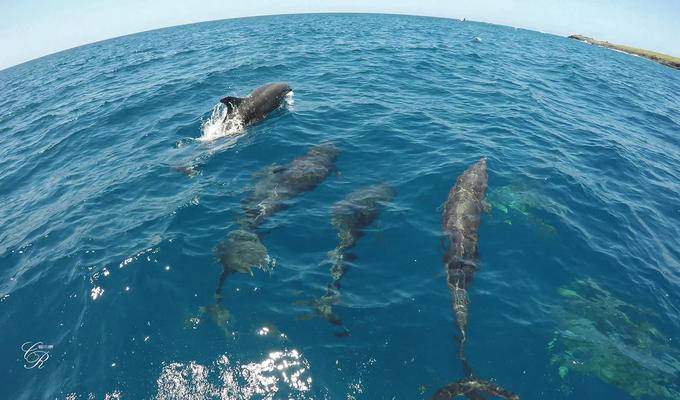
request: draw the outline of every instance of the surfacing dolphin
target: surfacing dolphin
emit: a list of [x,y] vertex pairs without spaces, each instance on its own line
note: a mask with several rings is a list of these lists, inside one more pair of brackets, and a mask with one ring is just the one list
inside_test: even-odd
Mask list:
[[[332,311],[332,305],[338,303],[340,296],[340,283],[346,271],[345,262],[352,258],[346,251],[353,247],[358,239],[363,235],[363,230],[377,219],[384,205],[394,197],[394,190],[388,184],[375,184],[352,192],[332,207],[331,214],[331,223],[336,229],[339,242],[335,249],[328,253],[331,264],[330,271],[331,280],[328,284],[324,295],[317,299],[312,301],[311,304],[318,315],[336,325],[342,325],[342,320]],[[338,336],[345,336],[349,333],[345,327],[342,332],[337,333]]]
[[457,325],[461,335],[460,340],[459,357],[463,365],[465,376],[462,380],[445,386],[437,391],[431,399],[436,400],[447,400],[461,395],[473,400],[485,399],[484,395],[492,395],[512,400],[520,400],[518,396],[489,381],[481,380],[473,376],[472,371],[464,355],[464,346],[468,316],[468,290],[478,266],[478,231],[482,213],[488,206],[484,200],[488,181],[486,160],[482,158],[462,173],[448,194],[443,213],[443,230],[448,240],[448,246],[444,259],[448,287],[451,291],[453,308]]
[[[202,139],[209,140],[224,136],[228,132],[241,132],[243,128],[264,119],[270,113],[280,107],[281,103],[292,90],[287,83],[270,83],[257,88],[245,97],[228,96],[221,99],[220,103],[224,104],[225,108],[214,108],[211,118],[202,125],[203,134]],[[208,152],[189,160],[185,160],[182,165],[175,166],[174,169],[189,177],[193,177],[200,172],[200,168],[212,154]],[[229,142],[227,146],[232,147],[235,142]]]
[[217,306],[221,301],[221,292],[226,276],[234,272],[245,273],[252,273],[252,267],[266,268],[269,263],[267,252],[258,235],[256,229],[266,218],[281,210],[287,208],[287,201],[305,192],[312,190],[328,176],[334,170],[338,152],[333,144],[322,144],[313,147],[304,155],[293,160],[288,165],[268,167],[265,171],[256,174],[256,181],[252,192],[242,203],[245,216],[240,221],[242,227],[229,233],[225,239],[218,244],[216,251],[217,258],[223,268],[215,294]]
[[247,97],[236,97],[228,96],[221,99],[220,102],[226,106],[227,110],[224,121],[238,116],[242,122],[244,126],[257,122],[263,119],[270,113],[279,107],[286,95],[292,91],[289,85],[283,82],[266,84],[254,90]]

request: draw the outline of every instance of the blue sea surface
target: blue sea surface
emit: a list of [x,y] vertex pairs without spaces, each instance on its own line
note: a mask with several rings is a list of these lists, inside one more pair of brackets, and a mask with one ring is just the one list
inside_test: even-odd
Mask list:
[[[677,399],[680,383],[680,72],[650,61],[556,36],[503,26],[412,16],[335,14],[259,17],[194,24],[135,34],[76,48],[0,71],[0,399],[428,399],[440,387],[463,378],[451,301],[443,267],[442,205],[457,176],[483,155],[488,159],[490,213],[482,215],[479,246],[480,265],[471,286],[466,354],[476,376],[493,381],[527,399]],[[222,297],[230,316],[226,330],[199,309],[212,303],[221,269],[214,248],[238,224],[242,199],[253,185],[256,172],[272,164],[284,165],[323,141],[338,147],[337,170],[315,189],[300,196],[258,229],[271,257],[269,268],[227,277]],[[308,300],[322,295],[329,280],[328,252],[339,242],[329,217],[332,205],[354,190],[383,181],[392,185],[396,196],[358,241],[335,308],[351,334],[338,338],[337,327],[320,318],[309,318]],[[295,94],[267,119],[236,134],[210,135],[212,110],[222,96],[245,95],[263,83],[288,81]],[[28,355],[26,350],[37,341],[48,347]]]

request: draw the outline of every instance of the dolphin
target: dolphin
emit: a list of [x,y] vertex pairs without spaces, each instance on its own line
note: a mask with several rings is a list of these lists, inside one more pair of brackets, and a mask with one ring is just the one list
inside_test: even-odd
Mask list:
[[444,260],[448,286],[452,293],[453,301],[453,308],[457,324],[461,334],[461,339],[464,343],[468,316],[468,307],[469,303],[467,291],[478,265],[478,230],[480,223],[481,213],[485,207],[484,198],[487,187],[487,172],[485,159],[480,159],[457,178],[456,182],[449,192],[443,211],[443,230],[448,240],[448,246]]
[[241,120],[244,126],[257,122],[263,119],[270,113],[279,107],[286,95],[292,91],[289,85],[283,82],[265,84],[255,90],[245,97],[236,97],[228,96],[221,99],[220,102],[226,106],[227,110],[224,121],[237,117]]
[[450,400],[460,395],[473,400],[483,400],[485,395],[492,395],[511,400],[520,400],[518,396],[492,382],[476,378],[464,355],[464,347],[469,308],[468,290],[478,266],[478,232],[482,211],[488,211],[489,206],[484,200],[488,182],[486,159],[482,158],[463,172],[457,179],[455,184],[450,190],[444,206],[442,223],[443,231],[448,241],[448,247],[444,256],[447,284],[452,294],[452,304],[457,326],[460,332],[459,357],[463,365],[465,377],[460,381],[444,386],[433,395],[432,400]]
[[[285,166],[272,166],[256,174],[256,181],[253,191],[241,202],[244,214],[240,221],[240,228],[232,231],[218,245],[215,252],[218,260],[223,268],[215,294],[216,305],[221,302],[221,292],[227,275],[234,273],[252,273],[252,267],[266,268],[270,261],[266,248],[262,243],[256,228],[268,217],[281,210],[287,208],[287,201],[305,192],[312,190],[328,176],[334,170],[338,152],[333,144],[322,144],[313,147],[304,155],[293,160]],[[216,312],[216,307],[209,308],[213,315],[225,315],[225,312]]]
[[[243,128],[264,119],[267,115],[278,108],[284,99],[292,90],[287,83],[270,83],[257,88],[248,95],[244,97],[227,96],[220,99],[220,103],[224,105],[224,108],[214,107],[212,116],[203,125],[203,137],[211,140],[232,131],[241,132]],[[212,153],[206,153],[192,159],[183,161],[181,165],[174,166],[173,169],[189,177],[195,177]],[[206,127],[210,127],[207,131],[214,133],[207,134]],[[232,141],[229,146],[233,145]]]
[[322,144],[313,147],[304,155],[293,160],[285,166],[274,165],[267,167],[255,174],[256,181],[252,190],[241,202],[241,206],[244,212],[244,216],[241,220],[241,224],[245,229],[252,230],[256,228],[272,215],[288,207],[287,201],[305,192],[313,190],[320,183],[334,170],[338,152],[335,146],[331,144]]
[[[328,253],[331,263],[330,272],[331,280],[328,284],[324,295],[318,299],[312,301],[311,304],[318,315],[336,325],[342,325],[342,322],[332,309],[332,305],[339,301],[340,293],[340,283],[346,270],[345,261],[352,259],[351,255],[346,253],[362,235],[364,229],[375,221],[384,205],[392,199],[395,191],[387,184],[375,184],[354,191],[333,206],[331,212],[331,223],[336,229],[339,242],[335,249]],[[348,332],[345,327],[343,332],[336,334],[340,336],[346,336]]]

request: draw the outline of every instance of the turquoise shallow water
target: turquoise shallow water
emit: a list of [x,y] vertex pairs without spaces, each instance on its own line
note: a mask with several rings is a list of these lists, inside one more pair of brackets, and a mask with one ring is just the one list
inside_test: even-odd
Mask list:
[[[219,21],[147,32],[81,47],[0,71],[0,246],[0,399],[58,398],[391,399],[427,399],[438,387],[463,377],[457,357],[456,332],[442,264],[441,205],[458,174],[482,155],[488,157],[490,214],[483,216],[480,231],[480,269],[472,284],[467,354],[476,374],[496,381],[527,399],[670,399],[680,392],[680,74],[646,60],[546,34],[500,26],[443,19],[378,15],[299,15]],[[197,309],[211,303],[221,268],[213,256],[215,247],[234,226],[254,172],[273,163],[284,164],[324,140],[338,147],[337,171],[312,191],[301,196],[260,228],[274,268],[229,276],[223,293],[230,314],[229,335]],[[396,197],[358,241],[337,308],[351,334],[340,338],[325,320],[299,318],[309,311],[300,301],[321,295],[328,280],[327,254],[338,242],[330,218],[331,205],[356,188],[389,181]],[[245,94],[265,82],[289,81],[295,96],[280,110],[238,136],[206,140],[203,127],[219,97]],[[52,346],[42,368],[27,369],[21,344],[39,341]],[[177,171],[193,165],[193,177]]]

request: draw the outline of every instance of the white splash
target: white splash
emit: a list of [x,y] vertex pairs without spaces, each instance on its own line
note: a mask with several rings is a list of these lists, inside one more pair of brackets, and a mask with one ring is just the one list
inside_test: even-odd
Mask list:
[[98,286],[91,288],[91,296],[92,300],[96,300],[102,296],[104,292],[104,289]]
[[211,116],[208,120],[204,121],[202,125],[202,134],[197,140],[204,142],[209,142],[222,137],[233,137],[242,134],[244,130],[244,124],[238,113],[227,118],[228,111],[226,105],[219,103],[213,108]]
[[291,91],[287,93],[284,100],[285,100],[286,108],[287,110],[292,112],[294,109],[294,93],[291,89]]
[[258,335],[261,336],[266,336],[270,331],[269,327],[265,326],[262,326],[257,332]]

